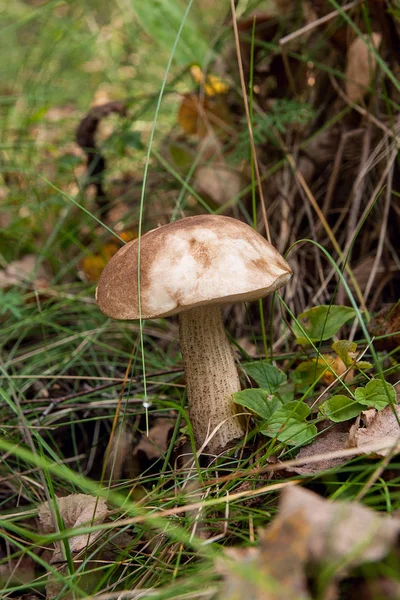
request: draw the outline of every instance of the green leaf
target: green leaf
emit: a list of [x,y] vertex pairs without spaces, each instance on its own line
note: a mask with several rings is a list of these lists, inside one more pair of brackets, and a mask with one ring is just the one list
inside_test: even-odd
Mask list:
[[375,379],[368,382],[368,383],[364,388],[360,387],[355,390],[355,398],[360,404],[380,410],[382,409],[390,403],[396,403],[396,389],[390,384],[379,379]]
[[332,344],[332,348],[341,359],[346,366],[347,367],[351,366],[354,362],[354,358],[348,354],[356,352],[357,344],[353,342],[346,340],[340,340]]
[[265,360],[258,361],[254,361],[243,364],[243,367],[247,374],[262,388],[266,390],[271,394],[279,390],[280,386],[287,381],[287,377],[285,373]]
[[286,383],[281,385],[278,392],[276,392],[276,395],[283,404],[294,401],[294,393],[295,387],[293,383],[292,382],[288,382]]
[[258,389],[247,389],[233,394],[234,402],[250,410],[262,418],[262,419],[269,420],[274,411],[282,404],[276,397],[269,399],[266,390]]
[[355,342],[351,342],[347,340],[341,340],[332,344],[332,348],[338,355],[342,360],[347,367],[353,366],[356,368],[364,370],[368,370],[373,368],[373,366],[370,362],[366,361],[359,361],[355,362],[355,358],[351,354],[355,353],[357,348],[357,344]]
[[[184,16],[184,6],[175,0],[153,0],[150,2],[143,0],[132,0],[132,7],[138,19],[144,30],[153,40],[155,45],[161,46],[166,52],[171,52],[173,46]],[[210,53],[209,46],[205,38],[202,34],[195,21],[189,17],[186,18],[175,53],[174,58],[178,64],[185,65],[194,62],[203,64],[206,55]]]
[[290,376],[293,382],[297,385],[308,385],[312,383],[318,379],[327,368],[325,364],[321,361],[317,361],[314,359],[302,362],[298,365],[294,371],[291,371]]
[[120,137],[122,142],[125,147],[129,147],[138,150],[143,150],[144,147],[141,138],[141,133],[138,131],[132,131],[129,130],[121,132]]
[[[331,305],[321,305],[310,309],[300,314],[298,319],[306,333],[312,342],[324,341],[329,339],[339,331],[339,330],[346,322],[355,317],[355,310],[350,307]],[[293,323],[293,330],[296,336],[298,344],[307,344],[309,343],[297,323]]]
[[360,414],[364,407],[354,400],[343,395],[335,395],[321,404],[319,408],[321,414],[332,421],[337,423],[351,419]]
[[187,148],[174,142],[170,144],[169,149],[170,156],[176,167],[186,170],[192,165],[194,160],[194,156],[192,152]]
[[293,445],[304,444],[310,442],[317,434],[317,430],[314,424],[309,423],[305,420],[310,412],[309,407],[303,402],[290,402],[275,411],[266,425],[262,428],[261,433],[266,436],[275,438],[282,443]]
[[373,364],[368,361],[357,361],[354,366],[362,370],[369,370],[373,368]]

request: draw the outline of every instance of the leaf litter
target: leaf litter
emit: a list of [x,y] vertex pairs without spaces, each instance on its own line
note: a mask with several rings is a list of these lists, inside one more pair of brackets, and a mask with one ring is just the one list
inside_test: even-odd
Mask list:
[[[292,598],[303,600],[335,600],[340,598],[340,582],[350,577],[352,570],[361,565],[382,560],[395,548],[400,530],[400,518],[378,513],[356,502],[329,501],[308,490],[293,485],[282,492],[278,514],[268,527],[259,531],[257,546],[246,548],[231,548],[225,551],[226,558],[219,562],[219,571],[223,577],[223,584],[219,598],[230,600],[245,598],[249,600],[285,600]],[[318,577],[329,566],[330,572],[323,586],[318,589]]]

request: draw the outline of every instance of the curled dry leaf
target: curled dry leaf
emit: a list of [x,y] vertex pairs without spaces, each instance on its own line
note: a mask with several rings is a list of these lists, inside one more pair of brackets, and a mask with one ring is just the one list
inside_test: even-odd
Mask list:
[[[58,509],[63,520],[66,529],[79,528],[86,525],[103,522],[106,517],[108,512],[104,498],[98,498],[84,494],[73,494],[68,496],[57,499]],[[51,533],[56,531],[54,524],[53,511],[47,502],[40,505],[38,513],[41,528],[44,533]],[[72,552],[77,552],[85,548],[89,541],[92,542],[98,537],[99,532],[94,532],[89,534],[81,534],[70,538],[69,543]]]
[[[66,529],[78,528],[95,523],[103,522],[108,513],[104,498],[97,498],[83,494],[73,494],[62,498],[57,498],[57,505]],[[44,533],[52,533],[56,531],[54,524],[53,510],[47,502],[40,505],[38,513],[41,528]],[[83,550],[97,538],[100,532],[92,532],[87,534],[82,534],[69,538],[69,545],[72,553],[76,553]],[[53,600],[58,597],[63,587],[62,581],[53,574],[49,574],[46,590],[46,599]],[[68,577],[67,569],[64,563],[61,543],[57,542],[50,563],[55,565],[63,576]],[[89,565],[89,571],[80,573],[76,583],[82,590],[89,591],[94,583]],[[64,600],[71,600],[75,597],[72,591],[63,596]],[[57,563],[62,564],[57,567]]]
[[[367,91],[372,82],[376,67],[376,58],[370,50],[366,42],[361,38],[356,38],[350,46],[347,55],[345,90],[347,95],[352,102],[357,102],[361,100]],[[380,33],[374,32],[371,36],[370,41],[374,48],[378,49],[380,45],[382,37]]]
[[340,561],[341,569],[352,567],[368,562],[377,561],[385,557],[395,543],[400,530],[400,520],[386,515],[382,515],[356,502],[330,502],[307,490],[297,487],[286,488],[281,497],[279,518],[284,520],[289,518],[296,511],[301,511],[303,517],[309,525],[310,530],[307,546],[308,562],[319,565]]
[[317,575],[322,568],[336,564],[336,570],[320,598],[333,600],[339,597],[336,585],[348,573],[349,569],[365,563],[382,560],[393,548],[400,530],[400,519],[382,515],[355,502],[330,502],[309,491],[294,486],[286,488],[282,494],[279,513],[268,528],[260,532],[258,547],[244,550],[232,548],[225,553],[231,560],[220,561],[219,570],[225,579],[220,599],[231,600],[242,598],[254,600],[286,600],[290,598],[301,600],[316,598],[311,590],[317,586],[308,586],[309,578]]
[[259,546],[255,548],[230,548],[224,553],[232,560],[228,561],[220,561],[218,565],[219,572],[224,576],[224,584],[222,592],[219,598],[223,600],[236,600],[243,598],[254,600],[286,600],[291,597],[300,600],[312,600],[307,590],[305,570],[306,550],[306,542],[309,532],[308,525],[298,512],[294,511],[292,515],[283,522],[278,516],[267,529],[260,532]]
[[134,450],[133,455],[139,457],[143,457],[150,461],[156,460],[162,456],[167,450],[171,431],[174,425],[170,419],[166,418],[156,418],[153,423],[153,424],[149,430],[149,435],[147,436],[143,435],[141,439]]
[[125,103],[118,101],[111,101],[91,108],[80,122],[76,131],[76,140],[78,145],[85,151],[87,158],[87,174],[89,179],[93,181],[96,191],[96,200],[102,210],[105,205],[105,199],[106,195],[103,185],[103,179],[106,168],[106,160],[99,150],[96,143],[96,134],[101,120],[111,114],[116,113],[122,116],[126,116],[126,107]]
[[398,453],[400,450],[400,407],[396,405],[395,408],[389,405],[380,411],[375,411],[375,415],[371,417],[370,411],[365,411],[369,414],[365,427],[353,426],[350,431],[347,444],[350,448],[354,447],[361,448],[365,445],[382,442],[383,449],[374,451],[376,455],[385,456],[394,449]]

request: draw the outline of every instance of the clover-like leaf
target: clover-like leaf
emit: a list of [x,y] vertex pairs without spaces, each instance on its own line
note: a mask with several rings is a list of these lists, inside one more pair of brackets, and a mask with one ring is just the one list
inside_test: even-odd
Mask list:
[[380,410],[382,409],[390,403],[396,403],[396,390],[392,385],[379,379],[373,379],[364,387],[360,387],[355,390],[355,397],[358,403],[370,407]]

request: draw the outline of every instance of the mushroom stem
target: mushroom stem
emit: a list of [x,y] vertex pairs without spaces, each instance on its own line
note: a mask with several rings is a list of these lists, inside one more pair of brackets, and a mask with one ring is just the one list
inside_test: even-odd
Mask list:
[[239,419],[235,414],[235,407],[232,397],[233,393],[240,391],[240,383],[231,347],[226,337],[220,305],[197,307],[181,312],[179,316],[180,328],[180,341],[186,377],[189,413],[197,445],[201,447],[206,439],[221,422],[222,424],[207,445],[208,450],[212,453],[217,453],[231,445],[237,439],[242,437],[244,432]]

